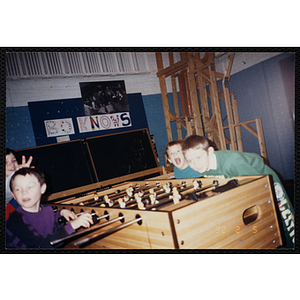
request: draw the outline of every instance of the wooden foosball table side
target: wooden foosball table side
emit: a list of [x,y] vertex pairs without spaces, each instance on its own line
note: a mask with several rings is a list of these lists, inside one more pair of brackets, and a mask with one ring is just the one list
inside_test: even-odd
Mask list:
[[[172,229],[168,213],[164,212],[121,209],[107,208],[93,208],[82,206],[72,206],[61,204],[54,207],[60,209],[64,208],[69,209],[73,208],[73,209],[76,214],[82,211],[91,213],[95,213],[99,216],[103,216],[108,213],[110,220],[117,218],[122,214],[125,219],[121,222],[120,220],[102,228],[85,235],[72,240],[64,245],[63,249],[147,249],[174,249],[175,247]],[[78,246],[74,246],[75,243],[84,238],[90,238],[104,233],[118,226],[136,219],[138,217],[142,218],[141,224],[135,223],[129,226],[103,238],[94,241],[90,243]],[[108,220],[104,219],[98,224],[105,224]]]
[[203,249],[273,249],[282,245],[281,237],[274,197],[269,176],[265,176],[258,179],[233,189],[202,200],[181,210],[177,210],[172,213],[174,220],[175,229],[180,249],[192,249],[196,248]]
[[[276,209],[276,203],[269,176],[246,176],[244,177],[236,177],[239,185],[229,190],[218,192],[213,191],[214,187],[213,182],[216,178],[200,178],[206,193],[208,197],[198,200],[187,200],[184,196],[177,205],[172,202],[153,210],[145,210],[136,208],[96,207],[86,206],[82,204],[94,197],[93,193],[80,198],[72,198],[59,201],[51,206],[58,209],[66,208],[72,210],[77,214],[83,211],[95,214],[99,217],[109,214],[109,217],[101,218],[100,223],[106,226],[65,243],[64,248],[69,249],[79,248],[90,249],[270,249],[277,248],[282,244]],[[114,193],[118,190],[122,191],[136,184],[144,187],[146,182],[127,182],[106,191],[97,192],[97,196],[102,196],[108,193]],[[140,217],[142,222],[134,222],[129,226],[116,231],[106,236],[105,233],[111,231],[115,228]],[[91,242],[79,245],[73,245],[84,238],[92,238]],[[121,214],[124,218],[111,224],[104,224],[108,221],[119,217]],[[232,179],[217,179],[220,186],[224,185]],[[171,180],[173,186],[182,184],[182,180]],[[187,186],[193,186],[193,179],[186,179]],[[149,185],[154,186],[158,182],[149,180]],[[161,186],[170,180],[160,180]]]

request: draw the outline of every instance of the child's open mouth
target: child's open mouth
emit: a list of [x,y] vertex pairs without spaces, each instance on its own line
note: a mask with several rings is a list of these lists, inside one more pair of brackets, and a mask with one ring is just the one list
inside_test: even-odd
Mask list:
[[179,165],[181,163],[181,159],[180,158],[176,158],[175,161],[176,165]]

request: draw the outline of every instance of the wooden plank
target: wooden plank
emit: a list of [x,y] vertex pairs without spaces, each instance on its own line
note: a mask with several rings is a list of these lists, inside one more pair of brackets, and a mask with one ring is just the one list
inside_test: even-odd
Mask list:
[[[72,206],[75,213],[79,213],[82,209],[85,212],[90,212],[93,210],[99,217],[104,216],[106,211],[109,215],[109,220],[118,218],[120,213],[125,217],[124,223],[136,219],[137,214],[142,217],[142,224],[140,225],[136,223],[102,239],[86,245],[85,244],[84,249],[175,249],[173,234],[168,213],[151,211],[133,210],[126,209],[104,208],[97,207],[93,208],[85,206]],[[110,229],[122,224],[121,220],[104,227],[86,235],[83,238],[87,238],[107,232]],[[64,249],[76,249],[80,246],[74,246],[74,242],[81,240],[83,237],[80,237],[68,243],[64,247]],[[61,205],[55,205],[60,209],[63,207],[70,208],[62,203]],[[99,222],[104,224],[108,221],[104,219]]]
[[157,72],[157,77],[161,77],[162,76],[167,77],[177,72],[186,67],[187,67],[188,62],[186,60],[182,60],[164,69]]
[[174,112],[169,111],[170,117],[171,115],[171,120],[170,120],[171,122],[175,121],[180,127],[180,125],[186,129],[186,126],[183,120],[184,119],[186,118],[184,116],[180,117],[178,117],[174,114],[172,113]]
[[210,128],[208,123],[210,119],[210,116],[208,102],[208,98],[207,100],[208,95],[206,87],[206,83],[204,82],[203,77],[201,74],[202,73],[197,73],[197,79],[199,91],[200,101],[201,108],[202,110],[203,120],[203,124],[205,132],[207,135],[207,137],[211,139],[213,135],[212,135],[210,131],[212,129]]
[[217,89],[217,84],[214,72],[215,67],[214,64],[214,54],[210,53],[209,57],[209,61],[210,67],[208,68],[211,80],[210,88],[212,104],[213,113],[216,115],[216,119],[218,131],[218,136],[220,141],[221,149],[219,150],[226,150],[225,133],[224,135],[223,125],[220,107]]
[[227,60],[226,68],[225,69],[224,75],[223,79],[224,78],[228,77],[228,81],[230,79],[230,75],[232,66],[235,53],[233,52],[229,52]]
[[198,98],[196,85],[195,76],[194,72],[190,70],[193,70],[193,59],[189,57],[188,64],[187,77],[191,103],[192,110],[192,114],[191,114],[194,118],[195,126],[194,126],[196,134],[204,136],[202,122],[200,116],[200,111]]
[[180,56],[181,60],[187,60],[187,52],[180,52]]
[[261,155],[265,160],[267,164],[268,162],[267,153],[266,148],[264,136],[262,125],[262,122],[260,118],[257,118],[256,120],[255,118],[257,131],[258,137],[258,139]]
[[158,71],[160,71],[164,69],[163,61],[162,57],[162,53],[161,52],[157,52],[155,53],[156,57],[156,60]]
[[[47,201],[49,201],[66,197],[78,194],[89,191],[93,189],[98,189],[104,187],[114,185],[123,182],[146,176],[157,173],[161,173],[162,175],[162,167],[160,166],[158,167],[149,169],[139,172],[134,173],[127,175],[122,176],[109,179],[110,180],[100,181],[99,183],[87,186],[80,187],[76,189],[69,190],[54,194],[50,195],[47,199]],[[90,193],[87,195],[91,195],[93,196],[94,195]],[[83,199],[85,198],[80,198]]]
[[[172,89],[173,99],[175,113],[176,117],[179,117],[180,115],[179,105],[178,100],[177,91],[176,78],[173,76],[171,76]],[[178,139],[182,139],[182,132],[180,124],[177,122],[176,121],[177,135]]]
[[215,72],[216,79],[217,78],[223,79],[224,78],[224,74],[216,71]]
[[42,203],[49,201],[50,201],[61,198],[70,196],[76,194],[85,193],[93,189],[97,189],[102,187],[102,184],[99,182],[89,185],[87,185],[80,187],[68,190],[55,193],[48,195],[43,195],[42,199]]
[[[206,133],[209,133],[213,135],[213,139],[214,139],[219,150],[221,146],[219,141],[218,134],[218,130],[216,122],[216,117],[214,114],[211,119],[205,117],[205,118],[207,121],[207,126]],[[225,135],[225,140],[226,144],[230,144],[231,143],[230,139],[228,139]],[[225,127],[224,128],[225,130]]]
[[187,133],[187,136],[189,136],[193,134],[193,129],[192,127],[190,118],[187,116],[185,116],[185,121]]
[[[168,141],[173,141],[171,127],[170,122],[169,109],[169,105],[167,92],[167,88],[165,80],[165,76],[160,76],[159,79],[160,86],[162,98],[163,107],[165,120],[166,128],[167,133]],[[163,65],[162,55],[160,52],[156,52],[156,59],[158,71],[163,71],[164,66]]]
[[[173,96],[173,100],[175,113],[176,117],[179,117],[180,115],[178,99],[177,92],[176,76],[172,75],[171,76],[172,92]],[[180,123],[179,121],[178,123],[176,119],[176,123],[177,135],[178,139],[182,139],[182,132]],[[169,52],[169,61],[170,65],[172,65],[174,64],[174,60],[173,53],[171,52]]]
[[[231,94],[232,104],[233,109],[234,123],[237,124],[239,123],[239,116],[237,102],[236,98],[236,94]],[[243,152],[243,146],[241,132],[241,127],[239,126],[235,126],[236,135],[237,139],[237,146],[239,151]]]
[[188,101],[187,93],[186,78],[186,72],[180,72],[179,76],[178,74],[178,79],[180,95],[181,105],[182,111],[182,115],[184,116],[189,114]]
[[233,116],[232,110],[232,106],[230,96],[228,85],[228,82],[230,78],[230,74],[233,61],[234,53],[230,52],[228,58],[224,76],[222,83],[223,89],[223,95],[225,103],[228,121],[229,130],[231,143],[230,144],[230,150],[237,150],[236,132],[235,132]]
[[229,130],[231,143],[230,144],[230,150],[237,150],[237,146],[235,130],[234,125],[233,117],[232,112],[232,108],[228,86],[226,84],[226,78],[224,78],[222,82],[223,87],[224,97],[227,115],[228,121]]
[[249,125],[245,122],[240,123],[241,125],[256,137],[258,138],[258,135],[256,130],[254,129]]
[[163,106],[165,120],[166,128],[167,133],[168,141],[172,141],[173,140],[170,122],[169,107],[169,102],[167,92],[167,88],[164,75],[163,77],[162,75],[159,79],[161,91]]
[[200,73],[206,81],[206,82],[211,83],[211,79],[209,74],[208,74],[202,70],[197,70],[197,73]]

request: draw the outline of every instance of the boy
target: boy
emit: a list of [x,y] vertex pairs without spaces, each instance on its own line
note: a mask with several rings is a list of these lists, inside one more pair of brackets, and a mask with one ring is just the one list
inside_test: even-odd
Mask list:
[[24,167],[28,167],[29,168],[33,158],[34,157],[30,156],[27,162],[25,156],[22,156],[22,164],[19,165],[17,161],[16,156],[14,151],[8,148],[6,148],[6,205],[5,216],[6,220],[7,220],[10,214],[18,207],[18,203],[17,202],[12,196],[10,188],[10,182],[11,178],[15,172],[16,171]]
[[286,243],[285,247],[290,248],[294,248],[294,211],[289,199],[276,173],[271,168],[264,164],[263,158],[256,154],[230,150],[224,150],[216,151],[211,147],[207,138],[203,136],[191,135],[185,139],[182,145],[182,150],[189,165],[203,176],[217,176],[222,175],[226,178],[237,176],[258,175],[271,175],[273,179],[276,196],[283,226]]
[[[86,213],[77,218],[73,212],[65,209],[54,213],[52,207],[40,205],[41,197],[46,191],[46,186],[44,174],[35,169],[29,168],[22,168],[13,175],[10,182],[10,186],[13,196],[17,201],[19,206],[10,216],[6,222],[6,248],[52,248],[49,241],[64,237],[75,232],[76,229],[82,226],[87,228],[93,223],[91,215]],[[68,222],[66,225],[57,223],[60,216],[64,216]]]
[[176,179],[191,178],[195,178],[199,177],[199,173],[192,169],[188,164],[182,152],[181,145],[181,141],[172,141],[168,143],[165,151],[165,155],[167,156],[168,161],[174,165],[174,175]]
[[17,161],[16,156],[14,151],[8,148],[6,148],[6,206],[12,198],[11,192],[9,186],[10,180],[15,171],[19,170],[20,168],[27,167],[29,168],[33,158],[34,157],[30,156],[27,162],[25,156],[22,156],[22,164],[19,165]]

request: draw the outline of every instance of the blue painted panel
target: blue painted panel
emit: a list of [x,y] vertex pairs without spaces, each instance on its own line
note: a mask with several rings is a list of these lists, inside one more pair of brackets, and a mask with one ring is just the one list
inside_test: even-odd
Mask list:
[[[277,56],[244,70],[232,75],[229,84],[230,92],[237,93],[237,99],[240,121],[248,121],[257,118],[261,118],[263,127],[269,164],[285,180],[294,178],[294,124],[291,111],[294,105],[288,98],[286,90],[292,88],[284,80],[281,66],[283,61],[294,54],[286,53]],[[242,128],[242,135],[244,150],[246,152],[254,152],[260,154],[258,143],[257,139]]]
[[164,153],[166,146],[168,142],[166,127],[163,108],[161,94],[156,94],[154,95],[149,95],[143,96],[143,101],[148,122],[149,133],[154,135],[157,150],[159,158],[159,163],[161,166],[165,165],[164,157]]
[[47,138],[44,122],[46,120],[68,118],[72,118],[75,134],[69,134],[70,140],[84,139],[89,137],[100,136],[115,133],[144,128],[148,128],[148,126],[144,108],[142,98],[140,93],[133,94],[127,94],[128,102],[129,103],[132,126],[128,127],[84,133],[79,133],[77,118],[85,115],[81,98],[73,99],[55,100],[47,101],[29,102],[28,105],[32,121],[32,124],[35,136],[37,146],[42,145],[53,144],[57,142],[55,137]]
[[30,114],[27,106],[23,106],[19,107],[6,107],[6,147],[16,150],[36,146],[33,128],[32,127]]

